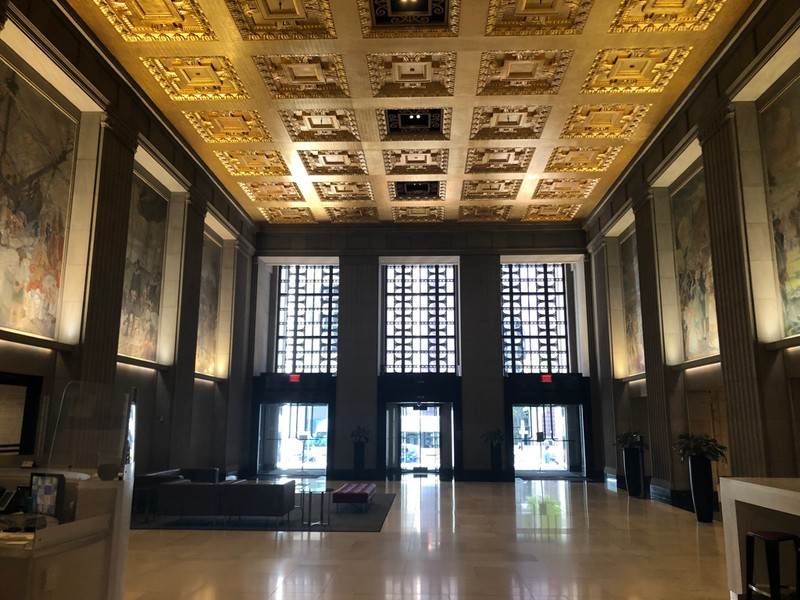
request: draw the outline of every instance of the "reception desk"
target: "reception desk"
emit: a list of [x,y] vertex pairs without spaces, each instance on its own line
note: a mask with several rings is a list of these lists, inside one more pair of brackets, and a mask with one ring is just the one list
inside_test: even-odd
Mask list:
[[[720,478],[720,486],[728,581],[731,599],[736,600],[744,595],[745,534],[752,530],[771,530],[791,532],[800,534],[800,478]],[[793,562],[791,569],[782,568],[782,573],[794,578]],[[757,553],[761,553],[758,547]]]

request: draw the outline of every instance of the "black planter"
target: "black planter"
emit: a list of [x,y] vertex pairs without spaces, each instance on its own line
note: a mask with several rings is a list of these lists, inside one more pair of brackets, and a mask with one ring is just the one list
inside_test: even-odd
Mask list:
[[357,441],[359,442],[354,442],[353,452],[354,458],[354,470],[358,473],[362,473],[365,469],[365,451],[366,443],[362,441]]
[[713,479],[711,465],[711,461],[703,456],[689,456],[689,468],[690,482],[695,513],[698,522],[707,523],[713,522],[714,506],[714,494]]
[[639,498],[644,498],[644,482],[643,453],[642,449],[637,447],[631,448],[623,448],[623,460],[626,486],[629,496]]
[[490,455],[491,469],[493,473],[498,473],[502,471],[502,445],[494,443],[490,447]]

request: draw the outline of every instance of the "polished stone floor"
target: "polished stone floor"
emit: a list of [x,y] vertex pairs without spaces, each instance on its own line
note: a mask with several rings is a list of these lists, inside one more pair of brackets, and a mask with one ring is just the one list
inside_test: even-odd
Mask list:
[[587,599],[622,600],[727,600],[722,524],[697,524],[693,514],[651,501],[631,499],[598,483],[554,481],[519,481],[515,483],[441,483],[430,477],[379,483],[379,490],[398,493],[381,533],[260,532],[222,531],[163,531],[141,530],[131,532],[126,583],[126,600],[501,600]]

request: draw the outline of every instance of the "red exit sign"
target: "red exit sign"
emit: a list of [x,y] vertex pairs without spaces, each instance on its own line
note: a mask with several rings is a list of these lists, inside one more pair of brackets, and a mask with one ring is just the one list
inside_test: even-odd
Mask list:
[[552,383],[552,374],[547,373],[545,374],[541,374],[541,383]]

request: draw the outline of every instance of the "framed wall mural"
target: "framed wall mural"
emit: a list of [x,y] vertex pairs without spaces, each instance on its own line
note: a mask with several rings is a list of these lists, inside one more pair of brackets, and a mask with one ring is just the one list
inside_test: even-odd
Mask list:
[[704,177],[703,170],[698,170],[679,188],[670,194],[672,214],[674,254],[685,360],[693,360],[719,354],[719,346],[710,242],[710,235]]
[[767,201],[773,241],[778,282],[782,300],[784,333],[786,337],[800,334],[800,77],[788,86],[760,112],[760,131],[767,181]]
[[625,338],[628,375],[643,373],[645,369],[641,307],[641,301],[638,272],[638,265],[636,237],[634,233],[620,243],[620,254],[622,277],[623,311],[625,323]]
[[206,233],[203,246],[197,340],[195,372],[213,376],[217,375],[217,349],[222,249],[219,244]]
[[168,200],[137,174],[133,179],[132,195],[130,209],[118,350],[118,354],[149,361],[156,361],[167,225]]
[[74,170],[74,150],[77,132],[77,122],[30,82],[0,59],[0,327],[49,338],[55,338]]

